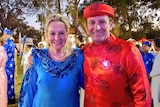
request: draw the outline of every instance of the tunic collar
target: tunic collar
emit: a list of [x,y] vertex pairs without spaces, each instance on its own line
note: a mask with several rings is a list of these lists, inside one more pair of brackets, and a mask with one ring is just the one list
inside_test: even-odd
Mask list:
[[105,45],[116,40],[116,37],[112,34],[110,34],[110,36],[102,42],[99,44],[95,44],[93,41],[92,45],[98,45],[96,46],[101,45]]
[[73,51],[73,53],[63,62],[59,65],[56,64],[55,61],[51,60],[48,56],[48,52],[46,50],[38,49],[33,49],[32,54],[34,56],[39,56],[37,57],[41,58],[43,67],[44,67],[46,72],[48,72],[51,76],[58,77],[64,78],[62,77],[69,76],[67,75],[71,72],[73,68],[76,63],[77,58],[78,54],[78,49]]

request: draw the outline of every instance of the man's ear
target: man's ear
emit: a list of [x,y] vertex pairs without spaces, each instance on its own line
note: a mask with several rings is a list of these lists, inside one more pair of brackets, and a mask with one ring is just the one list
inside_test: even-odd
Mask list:
[[113,28],[114,26],[115,25],[113,20],[111,20],[110,23],[110,32]]
[[86,22],[86,27],[85,28],[87,35],[89,35],[88,28],[87,19]]

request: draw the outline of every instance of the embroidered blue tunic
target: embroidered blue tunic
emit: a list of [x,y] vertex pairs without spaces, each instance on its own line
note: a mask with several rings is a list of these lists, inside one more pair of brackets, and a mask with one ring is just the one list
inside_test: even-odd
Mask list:
[[8,93],[7,91],[8,99],[8,100],[13,99],[15,98],[14,83],[14,76],[15,64],[14,57],[15,49],[15,45],[13,41],[9,38],[8,38],[4,44],[4,48],[7,54],[8,58],[8,60],[7,60],[5,68],[8,80],[8,91],[7,89]]
[[58,62],[51,60],[48,56],[48,49],[33,49],[32,52],[33,61],[33,65],[28,69],[24,77],[21,88],[18,106],[21,107],[79,107],[79,89],[80,87],[84,88],[84,83],[83,62],[83,53],[79,49],[75,49],[71,55],[63,62]]

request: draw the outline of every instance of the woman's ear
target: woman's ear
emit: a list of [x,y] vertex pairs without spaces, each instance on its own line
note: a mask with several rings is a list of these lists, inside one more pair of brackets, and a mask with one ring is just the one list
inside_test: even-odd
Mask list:
[[48,44],[49,43],[48,38],[48,34],[45,33],[45,40]]

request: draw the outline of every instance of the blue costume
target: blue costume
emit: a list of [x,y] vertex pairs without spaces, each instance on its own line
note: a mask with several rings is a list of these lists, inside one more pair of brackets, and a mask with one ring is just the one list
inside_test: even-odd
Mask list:
[[21,107],[79,107],[79,89],[80,87],[84,88],[84,83],[83,62],[83,53],[79,49],[75,49],[71,55],[63,62],[57,62],[48,57],[48,49],[33,49],[32,51],[33,63],[29,69],[27,70],[22,83],[19,100],[18,106]]
[[8,58],[8,60],[7,60],[5,68],[8,79],[8,93],[7,91],[8,97],[8,101],[13,100],[13,103],[15,101],[15,97],[14,86],[14,76],[15,64],[14,57],[15,49],[15,45],[13,41],[9,38],[8,38],[5,43],[4,46],[4,48],[7,54]]
[[[142,51],[141,52],[141,53],[146,70],[148,78],[152,69],[152,64],[153,66],[154,60],[156,55],[152,52],[149,52],[149,51],[145,53]],[[147,41],[143,41],[145,42],[142,42],[142,46],[145,45],[149,47],[151,47],[152,43],[151,45],[151,42]]]
[[145,53],[141,52],[141,53],[144,63],[146,69],[147,75],[149,75],[152,69],[152,64],[153,66],[154,60],[156,55],[154,53],[150,52]]

